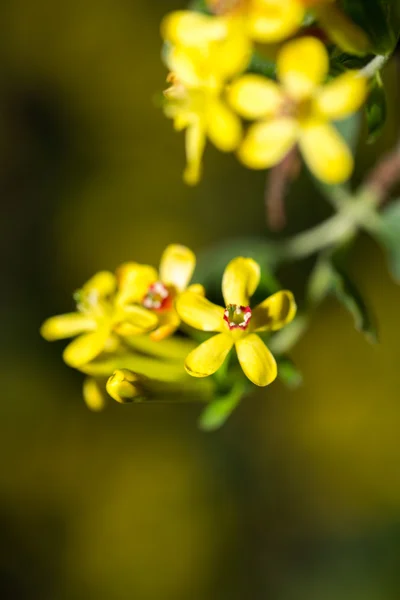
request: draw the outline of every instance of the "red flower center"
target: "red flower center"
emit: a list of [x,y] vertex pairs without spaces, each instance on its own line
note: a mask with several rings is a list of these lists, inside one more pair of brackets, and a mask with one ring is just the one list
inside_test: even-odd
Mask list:
[[161,312],[170,309],[172,305],[172,300],[173,296],[172,289],[168,287],[161,282],[159,280],[153,284],[149,286],[148,290],[142,301],[143,306],[151,310]]
[[250,320],[252,315],[251,307],[240,306],[235,304],[229,304],[226,308],[224,312],[224,319],[227,323],[230,330],[239,328],[243,330],[247,329]]

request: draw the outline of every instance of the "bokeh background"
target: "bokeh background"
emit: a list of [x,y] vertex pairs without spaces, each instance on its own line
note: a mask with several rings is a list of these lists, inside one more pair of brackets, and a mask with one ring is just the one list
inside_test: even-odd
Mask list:
[[[400,586],[400,318],[400,289],[390,280],[381,248],[363,236],[352,253],[351,272],[378,316],[381,344],[371,347],[354,329],[350,316],[332,300],[324,303],[313,319],[312,327],[292,353],[305,378],[303,387],[289,392],[278,382],[243,402],[222,430],[209,435],[198,431],[196,424],[200,409],[196,404],[111,406],[101,414],[89,413],[81,397],[82,377],[61,363],[62,343],[46,344],[37,333],[43,318],[73,309],[71,293],[95,272],[129,259],[157,264],[163,248],[172,241],[187,244],[200,254],[230,237],[267,236],[263,204],[264,174],[244,170],[233,158],[207,149],[204,181],[194,190],[182,184],[183,141],[158,109],[166,72],[160,60],[159,22],[163,14],[184,4],[165,0],[4,0],[0,6],[0,177],[2,216],[0,223],[2,333],[0,343],[0,597],[4,600],[132,600],[250,600],[397,600]],[[360,145],[355,179],[359,181],[377,157],[393,145],[400,127],[398,87],[394,65],[385,70],[389,93],[389,123],[376,146]],[[288,197],[289,233],[323,219],[328,208],[304,173]],[[308,264],[297,264],[281,275],[285,285],[301,289]]]

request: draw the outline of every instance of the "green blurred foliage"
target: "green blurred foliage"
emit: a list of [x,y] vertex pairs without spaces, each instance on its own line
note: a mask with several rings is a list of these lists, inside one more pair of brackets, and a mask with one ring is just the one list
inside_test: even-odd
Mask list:
[[[163,89],[166,72],[160,61],[159,21],[165,12],[183,3],[113,0],[10,1],[1,3],[0,136],[2,207],[1,233],[3,333],[0,344],[2,399],[0,406],[0,598],[9,599],[184,600],[266,598],[277,600],[394,600],[398,598],[400,534],[400,453],[399,288],[390,280],[382,250],[370,240],[361,237],[352,254],[351,275],[378,315],[381,345],[371,346],[354,330],[350,315],[334,300],[327,299],[315,312],[310,329],[293,352],[292,359],[303,375],[303,386],[291,392],[278,382],[244,400],[221,431],[206,434],[197,430],[198,405],[115,404],[101,414],[90,414],[81,398],[82,377],[61,364],[62,344],[46,345],[37,331],[44,317],[72,309],[72,293],[97,269],[110,268],[127,259],[157,263],[166,244],[178,241],[201,253],[230,238],[267,236],[263,207],[264,174],[247,171],[232,158],[207,149],[204,181],[195,189],[186,188],[181,181],[184,157],[182,136],[175,134],[157,106],[157,93]],[[288,196],[288,233],[316,224],[330,209],[304,171]],[[354,181],[360,181],[377,157],[392,146],[400,126],[394,64],[384,72],[388,93],[388,124],[376,144],[361,150]],[[281,281],[301,295],[310,266],[309,261],[282,269]]]

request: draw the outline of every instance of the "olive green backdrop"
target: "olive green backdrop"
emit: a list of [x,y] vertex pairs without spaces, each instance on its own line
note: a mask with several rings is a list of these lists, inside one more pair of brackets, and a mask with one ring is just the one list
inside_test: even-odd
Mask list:
[[[200,408],[194,405],[112,405],[102,414],[89,413],[81,397],[82,377],[61,363],[62,343],[46,344],[37,332],[44,317],[72,310],[71,293],[96,271],[130,259],[157,264],[164,247],[171,242],[185,243],[199,253],[226,238],[267,235],[263,203],[264,174],[247,171],[232,158],[207,149],[204,181],[194,190],[182,184],[183,140],[158,109],[166,74],[160,59],[159,21],[164,13],[184,3],[137,0],[3,0],[0,9],[0,177],[2,213],[0,235],[2,334],[0,344],[0,598],[10,600],[161,600],[396,600],[400,584],[400,289],[389,279],[382,251],[369,239],[361,238],[352,255],[351,271],[379,318],[381,345],[371,347],[353,328],[350,316],[333,301],[325,303],[315,316],[311,329],[292,353],[306,380],[301,390],[289,392],[278,383],[244,401],[221,431],[206,435],[195,427]],[[316,222],[327,214],[327,206],[304,174],[288,196],[289,233]],[[360,148],[356,180],[394,143],[400,124],[395,67],[385,69],[389,92],[389,123],[376,146]],[[285,284],[300,290],[309,263],[293,266],[281,275]]]

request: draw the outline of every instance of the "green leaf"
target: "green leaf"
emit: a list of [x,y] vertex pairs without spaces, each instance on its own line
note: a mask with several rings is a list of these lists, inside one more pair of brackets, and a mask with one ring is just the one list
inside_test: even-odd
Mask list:
[[368,134],[367,143],[373,143],[380,134],[386,121],[387,113],[386,95],[381,76],[378,72],[373,79],[370,93],[365,107],[368,127]]
[[316,306],[321,302],[329,295],[334,295],[339,301],[350,313],[354,319],[355,328],[366,336],[368,340],[374,343],[377,341],[377,333],[374,319],[371,315],[363,299],[361,294],[344,269],[343,265],[348,249],[347,243],[329,255],[325,255],[319,259],[309,280],[307,293],[308,299],[312,306]]
[[257,74],[262,75],[270,79],[275,80],[276,78],[276,63],[269,57],[264,56],[261,52],[255,51],[252,55],[248,68],[248,72]]
[[189,9],[194,11],[199,12],[206,14],[212,14],[212,12],[209,7],[206,0],[192,0],[189,4]]
[[374,53],[387,55],[393,51],[399,38],[400,32],[400,4],[398,0],[343,0],[342,5],[344,10],[352,19],[357,24],[363,29],[368,36],[372,45],[372,49]]
[[245,384],[241,381],[237,381],[229,393],[210,402],[203,411],[200,416],[198,424],[200,428],[205,431],[210,431],[215,430],[222,426],[239,403],[245,391]]
[[378,339],[377,332],[374,320],[369,311],[358,289],[344,270],[338,265],[331,263],[332,271],[332,290],[336,297],[349,312],[353,316],[355,328],[359,331],[363,333],[370,342],[376,343]]
[[376,236],[385,248],[388,254],[389,270],[394,280],[398,283],[400,283],[400,199],[397,199],[383,210],[381,214],[380,228],[376,232]]
[[268,342],[268,346],[273,353],[279,355],[283,355],[291,350],[292,348],[305,333],[309,325],[309,317],[303,314],[298,314],[294,320],[288,325],[273,335]]
[[278,359],[278,377],[288,388],[292,389],[296,389],[301,386],[303,382],[303,378],[301,373],[290,358],[286,357],[282,357]]

